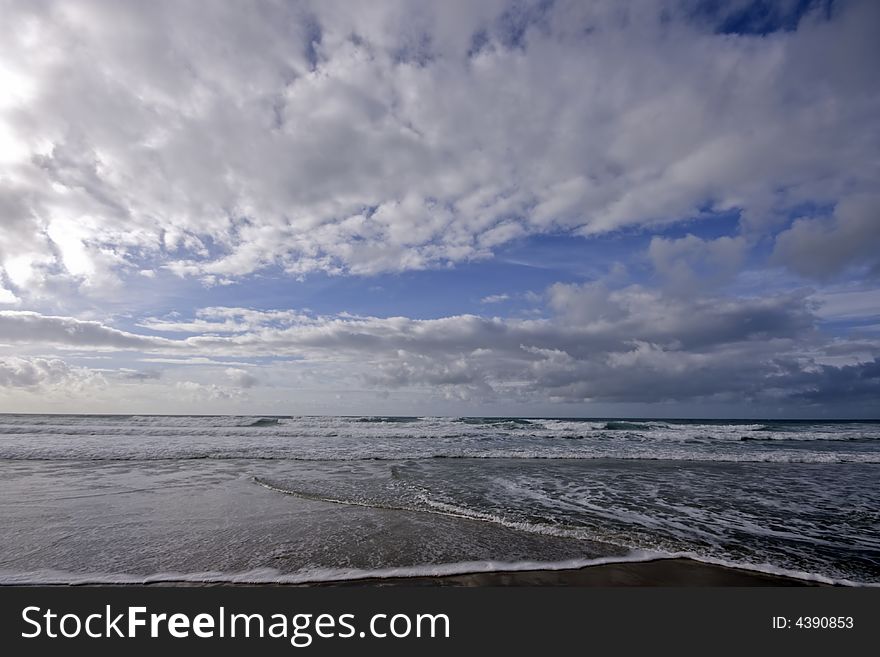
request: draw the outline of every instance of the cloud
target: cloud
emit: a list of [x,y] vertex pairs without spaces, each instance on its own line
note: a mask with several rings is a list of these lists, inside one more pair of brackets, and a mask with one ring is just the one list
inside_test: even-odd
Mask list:
[[744,237],[722,237],[714,239],[701,239],[691,234],[679,239],[669,239],[655,236],[651,240],[648,251],[649,257],[655,269],[671,288],[681,292],[688,293],[725,282],[738,272],[746,255],[748,244]]
[[[0,262],[13,294],[20,297],[59,296],[60,284],[100,297],[140,271],[168,271],[221,285],[272,267],[295,277],[314,272],[373,275],[487,258],[509,239],[550,232],[602,233],[628,227],[649,227],[705,214],[704,209],[741,208],[752,229],[763,235],[776,229],[779,214],[804,202],[840,203],[840,213],[831,224],[798,223],[777,245],[781,262],[810,275],[823,275],[865,258],[870,226],[847,215],[847,199],[867,192],[876,182],[878,88],[871,63],[880,55],[874,29],[880,9],[871,1],[838,3],[829,15],[819,9],[773,19],[786,27],[763,35],[731,34],[729,12],[701,12],[691,3],[478,3],[261,3],[256,7],[194,2],[18,2],[3,8],[8,37],[0,47],[3,74],[13,92],[0,109],[0,135],[6,135],[0,182]],[[828,237],[831,249],[814,262],[805,257]]]
[[822,405],[837,403],[859,403],[873,405],[880,396],[880,357],[871,361],[838,367],[823,365],[817,370],[803,376],[806,389],[797,395],[813,404]]
[[[751,3],[501,0],[433,3],[311,1],[262,3],[54,1],[11,0],[3,6],[7,37],[0,44],[0,303],[15,310],[0,310],[0,379],[6,399],[75,396],[106,409],[122,399],[138,407],[231,409],[237,402],[284,405],[298,393],[317,399],[419,395],[479,403],[727,401],[812,405],[864,404],[876,392],[877,314],[871,282],[877,275],[880,88],[871,62],[880,61],[880,4],[869,0],[773,4],[753,12]],[[513,299],[535,306],[517,317],[459,314],[412,316],[438,284],[465,308],[477,297],[488,315]],[[504,294],[464,289],[462,273],[444,278],[441,269],[475,261],[473,272],[503,283]],[[426,269],[439,271],[348,285],[338,279]],[[103,370],[77,366],[95,353],[112,354]],[[286,306],[312,298],[321,313]],[[356,289],[372,293],[349,306]]]
[[[268,311],[215,307],[201,311],[202,332],[181,339],[159,339],[116,331],[96,323],[56,317],[45,318],[49,326],[86,326],[93,334],[86,340],[73,336],[78,348],[129,350],[136,344],[143,353],[174,353],[174,357],[149,357],[142,360],[172,365],[184,363],[194,368],[199,380],[177,380],[175,390],[191,402],[241,398],[243,393],[267,381],[273,388],[289,386],[350,387],[355,383],[378,392],[397,389],[418,391],[437,398],[471,402],[651,403],[694,400],[810,404],[837,398],[830,388],[843,381],[845,388],[867,395],[874,383],[873,370],[860,368],[880,357],[880,340],[833,338],[818,331],[817,301],[810,290],[760,297],[687,296],[634,285],[614,288],[608,281],[583,284],[554,284],[545,295],[551,315],[535,319],[489,318],[469,314],[430,319],[336,315],[309,315],[296,311]],[[18,341],[25,346],[63,345],[55,331],[43,330],[30,312],[35,329],[19,334]],[[153,374],[124,369],[104,374],[134,385],[151,383]],[[213,322],[225,328],[230,317],[249,317],[253,327],[232,332],[212,329]],[[260,359],[259,370],[229,364],[228,358]]]
[[74,367],[59,359],[8,357],[0,357],[0,387],[24,389],[30,391],[37,391],[49,389],[60,390],[67,393],[73,393],[106,386],[106,381],[101,374],[85,368]]
[[207,384],[191,381],[180,381],[175,384],[175,390],[189,400],[195,402],[212,401],[233,400],[238,398],[241,394],[240,390],[226,386],[215,384]]
[[67,347],[87,347],[120,350],[121,349],[137,349],[148,350],[170,345],[170,341],[124,332],[104,325],[96,321],[86,321],[68,317],[49,316],[29,311],[8,311],[0,311],[0,341],[11,343],[47,344]]
[[791,227],[776,238],[774,257],[776,261],[807,277],[819,279],[827,279],[851,267],[862,265],[867,267],[876,275],[880,274],[880,255],[876,246],[880,241],[880,195],[865,194],[843,199],[830,217],[803,218],[796,220]]
[[308,315],[288,310],[277,310],[261,311],[243,308],[225,307],[210,307],[197,309],[195,321],[180,321],[176,319],[147,318],[139,323],[139,326],[155,331],[166,332],[197,333],[207,332],[218,333],[240,333],[264,326],[300,324],[310,322]]
[[219,360],[198,356],[193,356],[189,357],[143,357],[138,360],[149,363],[179,365],[192,365],[197,366],[202,365],[243,366],[249,366],[250,363],[225,360]]
[[550,303],[568,324],[581,325],[581,330],[596,335],[616,336],[618,340],[633,340],[668,345],[677,345],[689,349],[747,341],[757,341],[798,337],[810,332],[814,321],[812,310],[806,303],[807,291],[761,298],[754,297],[738,298],[699,297],[689,298],[669,297],[658,291],[636,286],[610,291],[601,284],[592,283],[583,285],[557,284],[550,288]]
[[2,287],[0,287],[0,304],[16,304],[20,303],[20,299],[13,293],[9,290]]
[[259,379],[248,371],[236,368],[227,368],[224,373],[232,386],[245,389],[254,387],[259,384]]
[[159,380],[162,376],[162,372],[155,370],[136,370],[128,368],[121,368],[117,370],[104,370],[102,373],[123,382],[136,382],[136,383]]
[[260,333],[260,345],[247,337],[207,339],[199,344],[207,349],[262,349],[267,339],[279,353],[298,353],[306,362],[327,359],[347,361],[368,384],[384,388],[414,387],[433,390],[444,397],[471,400],[514,399],[525,400],[639,402],[704,399],[785,399],[808,384],[800,375],[812,361],[802,353],[810,347],[822,351],[823,340],[816,334],[808,291],[775,297],[734,299],[669,297],[637,286],[613,290],[597,285],[555,285],[548,291],[549,304],[557,311],[553,318],[534,320],[491,319],[465,315],[431,320],[400,318],[327,318],[310,326]]
[[874,318],[880,318],[880,288],[856,290],[836,289],[832,288],[812,295],[813,299],[819,304],[816,312],[821,318],[829,320],[862,320]]
[[376,369],[364,375],[364,381],[381,389],[408,387],[429,387],[446,399],[454,399],[464,401],[490,400],[495,398],[496,391],[489,382],[486,371],[480,371],[476,366],[476,360],[479,354],[462,354],[444,358],[400,350],[395,358],[379,363]]

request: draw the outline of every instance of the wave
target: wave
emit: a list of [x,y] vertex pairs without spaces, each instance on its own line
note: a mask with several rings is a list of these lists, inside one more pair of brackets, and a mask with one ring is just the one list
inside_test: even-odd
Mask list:
[[772,432],[810,432],[842,425],[844,427],[861,424],[857,422],[830,423],[818,422],[811,422],[792,421],[788,422],[766,423],[760,425],[753,429],[753,431]]
[[781,442],[785,441],[798,442],[808,442],[812,443],[821,442],[871,442],[880,440],[880,436],[876,435],[854,435],[854,436],[835,434],[836,435],[822,434],[797,434],[793,436],[788,435],[753,436],[749,435],[740,437],[740,441],[747,442]]
[[258,427],[275,426],[280,424],[280,418],[259,418],[248,423],[242,426],[251,427]]
[[[662,548],[667,546],[660,544],[645,545],[634,541],[631,533],[622,538],[619,534],[598,528],[554,522],[548,523],[509,519],[496,513],[487,512],[448,502],[433,499],[424,491],[416,493],[410,491],[411,497],[408,501],[400,497],[390,501],[362,495],[356,499],[335,493],[315,492],[299,489],[261,477],[253,477],[253,481],[266,489],[306,500],[384,510],[423,513],[491,524],[531,534],[611,545],[624,549]],[[763,532],[767,535],[784,536],[798,540],[834,547],[836,544],[808,537],[798,536],[785,532]]]
[[255,426],[266,428],[273,438],[287,438],[299,440],[337,437],[344,438],[431,440],[468,439],[484,443],[488,440],[503,443],[533,439],[544,441],[578,438],[593,439],[598,442],[613,440],[624,442],[696,442],[708,445],[734,441],[770,438],[781,440],[849,440],[854,438],[880,440],[880,423],[765,423],[634,420],[606,420],[507,418],[442,418],[382,416],[338,417],[236,416],[136,416],[104,418],[99,416],[20,416],[0,415],[0,437],[19,437],[31,440],[70,436],[105,436],[111,439],[154,437],[167,438],[237,438]]
[[456,421],[464,424],[482,426],[504,426],[508,425],[517,426],[531,426],[537,424],[530,419],[510,417],[459,417]]
[[190,573],[164,572],[148,575],[124,573],[78,573],[49,569],[26,572],[0,571],[0,585],[80,585],[125,584],[133,585],[160,584],[180,582],[209,584],[216,583],[245,584],[318,584],[316,583],[399,578],[432,577],[498,572],[516,572],[538,570],[569,570],[618,563],[637,563],[677,557],[654,552],[636,551],[623,555],[554,561],[470,561],[392,567],[377,569],[314,568],[292,573],[284,573],[273,568],[260,568],[236,572],[207,571]]
[[598,527],[516,520],[493,513],[433,499],[424,492],[414,494],[410,500],[400,499],[391,502],[372,499],[367,496],[354,499],[343,494],[306,491],[258,477],[254,477],[255,482],[267,489],[307,500],[384,510],[423,513],[494,525],[521,532],[550,537],[582,541],[626,550],[630,554],[651,555],[651,558],[686,558],[711,564],[831,584],[880,586],[880,584],[848,579],[780,566],[767,562],[756,563],[745,555],[738,561],[697,552],[676,550],[674,546],[637,539],[632,533],[621,534]]
[[880,423],[826,423],[808,431],[760,431],[773,423],[715,423],[610,419],[591,421],[570,419],[393,417],[387,416],[315,417],[249,416],[132,416],[128,420],[107,422],[91,416],[52,418],[54,425],[41,424],[25,416],[1,416],[0,421],[0,460],[95,460],[237,459],[323,461],[396,460],[435,458],[622,460],[766,463],[880,463]]
[[770,424],[762,424],[753,428],[752,431],[767,432],[787,432],[796,431],[800,428],[802,430],[806,427],[799,427],[790,425]]
[[467,561],[392,567],[376,569],[332,568],[313,568],[291,573],[285,573],[273,568],[261,568],[235,572],[208,571],[187,573],[179,572],[163,572],[147,575],[124,573],[78,573],[52,569],[20,572],[0,570],[0,586],[79,585],[140,585],[181,583],[202,584],[313,584],[391,579],[452,576],[473,574],[536,571],[559,571],[580,569],[613,564],[643,563],[673,559],[686,559],[728,568],[791,578],[835,586],[875,588],[880,584],[841,578],[834,578],[811,572],[781,568],[765,563],[754,564],[705,557],[689,552],[668,552],[637,550],[623,555],[553,561]]
[[293,573],[284,573],[272,568],[262,568],[236,572],[211,571],[192,573],[168,572],[149,575],[139,575],[124,573],[74,573],[57,570],[45,570],[26,572],[0,571],[0,585],[80,585],[125,584],[134,585],[174,583],[178,582],[212,584],[216,583],[241,584],[314,584],[333,582],[426,577],[436,577],[497,572],[515,572],[537,570],[567,570],[609,564],[648,561],[664,558],[660,555],[635,553],[631,555],[555,561],[469,561],[369,569],[315,568]]
[[846,464],[880,464],[880,453],[806,453],[794,451],[790,453],[769,452],[734,454],[605,454],[585,455],[581,453],[566,453],[480,452],[457,454],[442,453],[428,454],[348,455],[330,454],[318,454],[311,456],[241,452],[207,452],[195,453],[177,452],[170,454],[128,454],[108,455],[104,453],[63,454],[28,454],[4,453],[0,449],[0,461],[34,461],[107,462],[219,460],[322,462],[366,462],[375,461],[388,462],[444,459],[566,461],[625,461],[715,463],[819,464],[827,465]]
[[[263,478],[254,476],[253,481],[259,485],[269,490],[291,496],[312,501],[319,501],[350,506],[355,506],[388,510],[426,512],[426,509],[420,509],[414,506],[394,505],[380,503],[373,501],[369,502],[347,499],[300,491],[275,483]],[[442,515],[453,515],[451,514],[439,514]]]
[[614,421],[612,422],[607,422],[602,429],[609,431],[624,430],[630,431],[651,429],[654,425],[647,423],[642,423],[619,421]]
[[253,481],[266,489],[306,500],[386,510],[422,513],[488,523],[533,534],[605,543],[628,549],[630,546],[612,542],[596,536],[585,529],[554,526],[508,520],[502,517],[434,500],[422,495],[411,504],[400,503],[395,505],[374,500],[357,500],[340,496],[298,490],[282,484],[260,477],[254,477]]

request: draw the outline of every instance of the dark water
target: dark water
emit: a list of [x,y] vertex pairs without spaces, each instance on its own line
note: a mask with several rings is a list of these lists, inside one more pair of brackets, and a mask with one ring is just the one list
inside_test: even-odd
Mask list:
[[880,584],[880,422],[806,422],[534,419],[515,418],[42,416],[0,416],[0,563],[0,582],[131,581],[168,578],[268,581],[296,581],[380,574],[454,572],[551,564],[558,566],[682,553],[702,560],[839,581]]

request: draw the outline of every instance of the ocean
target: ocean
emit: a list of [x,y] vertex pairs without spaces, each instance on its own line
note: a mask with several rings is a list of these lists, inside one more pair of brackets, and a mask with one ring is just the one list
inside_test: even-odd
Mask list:
[[822,581],[849,584],[880,584],[880,422],[739,421],[410,417],[291,417],[28,415],[0,414],[0,583],[299,582],[577,566],[675,556]]

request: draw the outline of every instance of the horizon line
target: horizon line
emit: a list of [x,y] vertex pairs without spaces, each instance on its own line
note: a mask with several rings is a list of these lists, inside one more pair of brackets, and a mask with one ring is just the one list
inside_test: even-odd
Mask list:
[[130,413],[123,412],[111,413],[85,412],[81,413],[67,412],[30,412],[0,411],[0,416],[14,415],[37,416],[123,417],[127,416],[154,417],[254,417],[277,418],[313,418],[317,417],[340,418],[392,418],[396,419],[409,418],[414,419],[435,418],[494,419],[558,420],[596,420],[625,421],[629,420],[702,421],[718,422],[723,421],[752,422],[880,422],[880,417],[861,418],[857,417],[781,417],[777,418],[767,417],[693,417],[678,416],[674,417],[650,416],[585,416],[515,415],[460,415],[429,414],[415,415],[377,414],[326,414],[322,413],[300,414],[248,413]]

